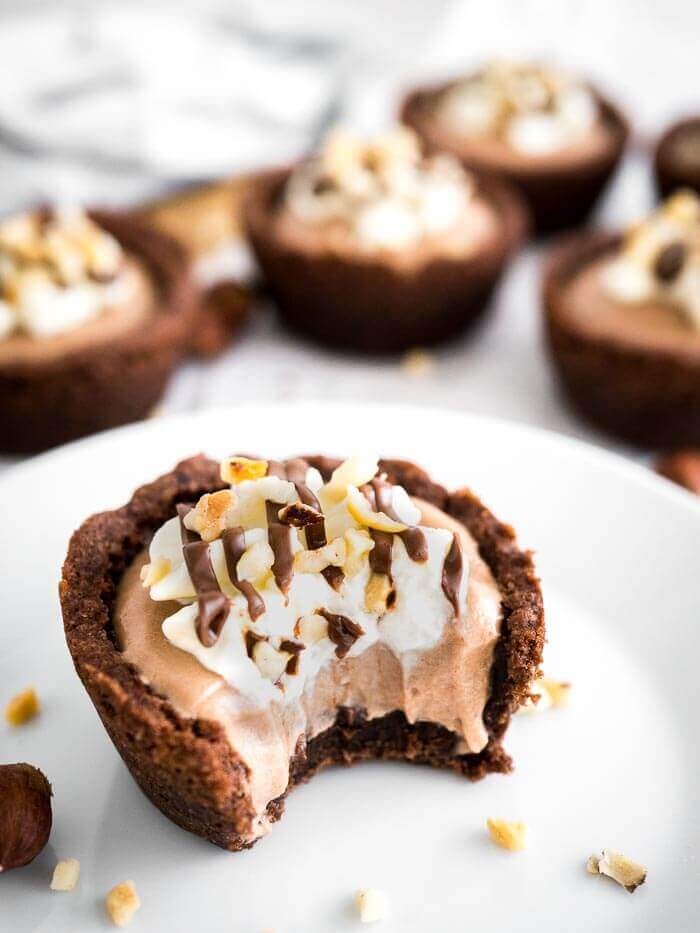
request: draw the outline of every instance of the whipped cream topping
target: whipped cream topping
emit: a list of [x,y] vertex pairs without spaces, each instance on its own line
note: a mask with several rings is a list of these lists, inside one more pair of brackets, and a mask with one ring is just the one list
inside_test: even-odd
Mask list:
[[286,186],[285,201],[292,214],[303,222],[320,226],[339,226],[348,234],[356,245],[366,250],[399,249],[413,245],[425,238],[445,233],[462,221],[476,198],[473,181],[456,159],[447,155],[423,157],[417,136],[409,129],[400,127],[366,142],[340,129],[328,135],[319,155],[301,164],[292,174]]
[[13,216],[0,222],[0,338],[19,332],[38,338],[50,337],[76,328],[122,300],[125,284],[120,275],[124,259],[120,244],[79,209],[64,209],[56,211],[33,211]]
[[[154,534],[141,578],[153,601],[177,601],[183,606],[165,619],[161,630],[171,644],[195,657],[203,667],[222,676],[237,692],[246,709],[293,702],[310,689],[319,673],[337,659],[358,657],[378,643],[388,648],[409,671],[423,653],[435,647],[450,621],[466,618],[469,566],[456,533],[448,528],[419,526],[421,513],[402,487],[389,484],[374,461],[355,457],[340,465],[327,483],[301,459],[284,463],[231,458],[222,464],[222,477],[233,485],[229,489],[202,496],[194,507],[184,506]],[[484,611],[496,632],[500,609],[497,601]]]
[[494,61],[475,73],[461,79],[444,92],[437,106],[438,117],[457,137],[487,137],[500,139],[512,149],[525,155],[538,156],[555,152],[581,142],[599,120],[599,108],[594,96],[584,84],[563,72],[528,62]]
[[689,327],[700,330],[700,198],[694,192],[684,190],[673,195],[647,219],[629,229],[619,253],[608,263],[603,272],[603,286],[608,294],[619,302],[633,305],[650,302],[659,302],[679,312]]

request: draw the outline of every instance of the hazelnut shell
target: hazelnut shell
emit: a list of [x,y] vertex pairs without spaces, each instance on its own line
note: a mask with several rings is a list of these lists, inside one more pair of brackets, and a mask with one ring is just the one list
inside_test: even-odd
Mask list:
[[24,866],[32,861],[44,848],[49,838],[52,822],[51,798],[52,794],[51,786],[44,774],[34,766],[24,763],[0,765],[0,872]]

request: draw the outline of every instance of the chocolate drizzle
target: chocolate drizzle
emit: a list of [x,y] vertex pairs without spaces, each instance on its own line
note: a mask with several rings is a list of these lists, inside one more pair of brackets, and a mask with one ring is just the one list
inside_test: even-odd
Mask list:
[[456,615],[459,615],[459,604],[458,599],[463,570],[463,563],[460,539],[454,533],[452,543],[444,561],[441,580],[443,592],[453,607]]
[[[393,508],[392,499],[393,486],[382,478],[376,477],[361,487],[361,491],[373,510],[381,512],[394,521],[402,521]],[[383,573],[391,577],[393,534],[370,529],[370,533],[375,545],[369,555],[370,568],[377,573]],[[428,558],[427,541],[424,532],[419,527],[410,527],[399,534],[409,558],[415,562],[425,562]]]
[[345,616],[332,613],[325,609],[319,609],[318,614],[325,618],[328,624],[328,638],[336,645],[335,654],[340,659],[346,656],[354,644],[364,633],[362,627]]
[[206,647],[211,647],[216,643],[228,616],[230,602],[219,587],[211,561],[208,544],[200,539],[183,544],[183,555],[197,598],[198,615],[196,622],[196,629],[199,640]]
[[278,515],[280,504],[267,501],[266,506],[268,525],[268,540],[274,556],[272,570],[277,586],[286,597],[293,578],[293,556],[290,527],[282,524],[278,520]]
[[280,651],[291,654],[291,656],[285,668],[286,673],[293,676],[297,674],[299,670],[300,656],[305,647],[303,644],[286,639],[280,640]]
[[195,542],[199,540],[197,534],[186,527],[184,523],[184,520],[187,514],[193,509],[193,505],[189,503],[179,503],[176,507],[177,514],[179,519],[180,535],[183,546],[187,544]]
[[265,604],[261,596],[250,582],[238,578],[237,566],[245,550],[245,539],[243,529],[238,526],[225,531],[222,536],[222,541],[227,570],[231,582],[242,594],[246,599],[249,616],[254,623],[265,611]]
[[340,567],[329,565],[321,571],[321,574],[332,589],[336,591],[339,591],[346,576]]

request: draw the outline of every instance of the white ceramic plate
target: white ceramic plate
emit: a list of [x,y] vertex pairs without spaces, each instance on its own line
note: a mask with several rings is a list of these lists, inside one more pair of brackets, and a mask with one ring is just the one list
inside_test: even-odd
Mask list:
[[[54,828],[49,846],[31,867],[0,877],[0,930],[78,933],[109,928],[101,905],[107,889],[125,879],[134,879],[143,905],[131,928],[155,933],[189,930],[294,933],[325,933],[357,929],[351,895],[362,885],[386,891],[393,917],[378,927],[390,933],[460,930],[553,933],[599,930],[679,933],[697,929],[700,823],[698,728],[700,637],[700,505],[689,495],[620,459],[558,436],[506,423],[424,409],[306,405],[254,407],[151,421],[60,449],[9,472],[0,480],[2,530],[0,700],[34,682],[44,703],[40,719],[18,731],[0,724],[0,761],[29,761],[43,768],[54,784]],[[415,459],[448,485],[470,484],[498,516],[515,524],[522,544],[535,549],[545,591],[549,639],[546,670],[575,684],[571,708],[516,719],[506,741],[517,771],[474,784],[426,768],[380,763],[327,771],[290,795],[284,820],[250,852],[230,855],[176,828],[142,796],[114,750],[73,670],[63,638],[56,588],[69,534],[89,513],[123,504],[135,486],[170,468],[178,458],[203,450],[215,456],[248,448],[281,456],[301,452],[376,452]],[[633,895],[585,870],[586,857],[604,847],[616,847],[649,867],[648,882]],[[485,819],[492,815],[523,819],[529,830],[528,850],[518,855],[499,850],[486,838]],[[48,883],[56,857],[78,857],[83,867],[79,887],[71,894],[50,893]]]

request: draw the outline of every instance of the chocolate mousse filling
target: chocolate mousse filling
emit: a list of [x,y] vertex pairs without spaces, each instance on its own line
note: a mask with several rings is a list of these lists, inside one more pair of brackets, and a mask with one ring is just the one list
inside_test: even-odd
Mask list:
[[446,152],[456,156],[467,169],[495,175],[507,181],[519,190],[532,214],[534,230],[541,234],[579,225],[589,215],[620,160],[628,135],[628,123],[615,105],[595,89],[591,88],[599,108],[600,116],[596,128],[579,143],[548,154],[534,155],[518,152],[497,138],[458,136],[442,123],[439,117],[439,101],[458,82],[449,82],[415,90],[407,95],[400,108],[400,120],[417,132],[429,152]]
[[[512,767],[501,743],[511,714],[526,697],[542,656],[544,625],[541,595],[530,556],[517,548],[512,530],[499,523],[468,490],[450,494],[418,468],[403,461],[382,461],[389,482],[402,485],[421,509],[422,522],[446,524],[470,553],[469,626],[481,624],[474,611],[480,600],[498,598],[502,615],[496,641],[470,642],[462,625],[448,625],[441,640],[407,672],[387,645],[376,643],[355,657],[348,654],[362,631],[352,619],[329,613],[329,634],[336,646],[336,660],[320,670],[313,685],[295,705],[262,709],[231,705],[235,687],[169,642],[159,627],[173,605],[154,602],[140,584],[139,573],[152,533],[176,512],[176,506],[222,487],[217,464],[198,456],[178,465],[175,471],[138,490],[126,507],[90,518],[72,537],[60,587],[67,642],[78,672],[111,737],[139,785],[163,812],[182,826],[229,850],[247,847],[281,815],[287,790],[328,764],[379,758],[403,759],[449,768],[472,779]],[[459,563],[451,548],[442,578],[454,587]],[[325,457],[308,459],[328,480],[331,464]],[[300,654],[299,641],[286,647],[293,670]],[[299,735],[293,719],[302,714],[305,728]],[[471,722],[466,734],[458,722]],[[410,687],[424,684],[417,696]]]
[[90,217],[120,243],[125,255],[124,283],[130,286],[122,301],[77,328],[54,336],[37,338],[19,334],[0,340],[0,451],[32,453],[94,432],[141,419],[155,406],[173,369],[188,347],[196,312],[195,294],[184,251],[176,242],[128,214],[93,212]]
[[544,302],[548,344],[563,391],[574,408],[588,420],[608,432],[639,446],[665,448],[700,444],[700,332],[685,321],[680,310],[662,301],[620,302],[606,292],[601,276],[607,262],[618,254],[623,242],[621,235],[595,232],[575,236],[552,253],[544,278]]

